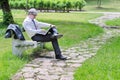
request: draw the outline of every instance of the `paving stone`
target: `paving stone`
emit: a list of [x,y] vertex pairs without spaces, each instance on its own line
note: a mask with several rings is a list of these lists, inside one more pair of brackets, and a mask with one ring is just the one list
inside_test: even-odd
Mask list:
[[62,75],[60,79],[61,80],[73,80],[73,76],[66,75]]
[[50,80],[59,80],[60,76],[59,76],[55,74],[53,75],[46,76],[49,77]]
[[36,80],[33,78],[25,78],[27,79],[23,79],[26,80]]
[[48,69],[36,68],[34,70],[35,73],[41,72],[39,71],[43,71],[46,72],[47,70]]
[[48,74],[48,69],[44,68],[40,68],[42,69],[37,69],[40,71],[36,74],[43,75]]
[[36,75],[32,72],[25,72],[27,73],[23,73],[24,78],[32,78]]
[[25,72],[33,72],[34,68],[33,70],[33,67],[25,67],[20,71]]
[[43,62],[41,65],[45,67],[48,67],[53,65],[53,63],[47,62]]
[[85,58],[90,58],[92,56],[90,54],[86,54],[82,56]]
[[76,68],[81,66],[83,64],[74,64],[70,66]]
[[36,80],[59,80],[60,77],[57,75],[40,75],[42,76],[38,75],[36,78]]
[[60,72],[53,70],[48,70],[49,75],[55,75],[53,74],[60,75],[61,75],[65,72]]
[[65,67],[66,65],[66,63],[64,62],[59,62],[55,64],[60,67]]
[[50,80],[48,76],[42,75],[37,75],[35,80]]
[[23,79],[23,77],[22,72],[18,72],[20,73],[16,73],[11,79],[12,80],[19,80]]
[[81,59],[79,60],[68,60],[65,62],[70,63],[71,63],[71,64],[83,62],[83,60]]
[[72,72],[76,69],[75,68],[68,66],[70,67],[67,67],[62,70],[64,70],[64,74],[65,73],[68,74],[66,73]]
[[48,71],[42,71],[42,70],[36,74],[40,75],[44,75],[49,74]]
[[39,66],[40,65],[30,64],[26,64],[25,67],[29,67],[38,68]]

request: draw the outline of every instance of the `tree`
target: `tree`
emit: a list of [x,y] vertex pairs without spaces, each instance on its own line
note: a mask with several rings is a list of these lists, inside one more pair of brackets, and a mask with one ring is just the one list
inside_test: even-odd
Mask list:
[[10,9],[9,2],[8,0],[2,0],[1,2],[0,0],[1,9],[2,7],[3,17],[3,23],[9,25],[7,24],[14,23],[13,17]]
[[28,6],[29,0],[26,0],[26,12],[28,10]]
[[44,8],[44,1],[42,0],[39,2],[39,7],[41,13]]
[[97,0],[97,7],[100,8],[101,7],[101,3],[102,1],[101,0]]
[[67,2],[66,3],[66,8],[67,12],[69,12],[71,7],[72,7],[72,5],[70,1],[69,1]]

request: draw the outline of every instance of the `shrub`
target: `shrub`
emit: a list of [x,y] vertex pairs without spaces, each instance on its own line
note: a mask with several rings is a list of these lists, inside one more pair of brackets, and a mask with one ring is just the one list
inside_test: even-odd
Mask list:
[[27,2],[26,4],[27,1],[21,0],[17,0],[13,1],[15,0],[10,0],[10,4],[11,8],[20,9],[25,9],[26,5],[28,5],[28,8],[33,8],[33,7],[40,10],[40,11],[44,10],[48,10],[46,11],[49,12],[49,10],[55,10],[55,12],[60,11],[66,12],[65,11],[69,12],[71,10],[78,10],[79,8],[80,12],[85,5],[86,5],[86,1],[84,0],[70,0],[72,1],[68,0],[53,0],[55,1],[51,0],[29,0],[28,4]]

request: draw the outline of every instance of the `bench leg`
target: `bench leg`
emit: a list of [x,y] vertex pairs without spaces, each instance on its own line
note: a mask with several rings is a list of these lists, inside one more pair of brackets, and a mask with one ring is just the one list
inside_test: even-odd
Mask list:
[[24,50],[25,50],[24,47],[17,47],[15,46],[19,43],[20,45],[21,41],[19,40],[14,40],[13,38],[12,45],[12,53],[17,56],[21,56]]

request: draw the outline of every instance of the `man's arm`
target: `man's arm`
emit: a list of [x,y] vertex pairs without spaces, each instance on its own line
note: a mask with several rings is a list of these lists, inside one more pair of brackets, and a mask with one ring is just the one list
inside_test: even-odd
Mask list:
[[28,31],[32,33],[36,33],[40,31],[40,29],[36,30],[32,28],[31,22],[25,22],[24,21],[23,26],[26,31]]
[[34,36],[36,34],[43,34],[43,35],[47,32],[43,29],[37,29],[37,30],[33,28],[33,27],[30,22],[24,22],[23,25],[24,29],[25,29],[29,36]]
[[41,22],[40,22],[36,20],[35,20],[37,24],[37,25],[39,28],[46,27],[50,27],[52,24]]

